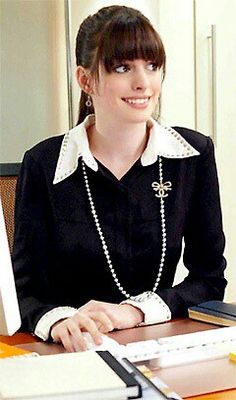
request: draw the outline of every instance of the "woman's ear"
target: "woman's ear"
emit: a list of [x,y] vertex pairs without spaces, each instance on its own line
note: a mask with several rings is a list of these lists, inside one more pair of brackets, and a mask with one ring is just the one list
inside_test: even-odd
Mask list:
[[76,70],[76,75],[77,81],[80,87],[84,92],[88,94],[92,94],[92,80],[91,76],[87,70],[81,66],[78,66]]

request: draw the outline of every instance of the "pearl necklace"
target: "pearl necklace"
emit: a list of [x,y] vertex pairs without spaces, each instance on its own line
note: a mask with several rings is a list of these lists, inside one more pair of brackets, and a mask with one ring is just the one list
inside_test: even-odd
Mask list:
[[[171,190],[171,182],[163,183],[163,178],[162,159],[159,155],[159,175],[160,183],[156,182],[152,183],[153,190],[159,192],[154,195],[160,199],[160,212],[161,216],[162,238],[162,248],[160,264],[155,282],[152,291],[153,294],[156,290],[160,281],[164,265],[166,253],[166,232],[165,213],[164,198],[168,196],[166,192],[167,190]],[[87,193],[92,215],[94,219],[97,231],[99,235],[106,260],[114,281],[120,292],[127,298],[133,298],[123,287],[120,283],[115,272],[110,256],[110,255],[100,224],[91,193],[90,187],[87,174],[85,165],[82,160],[82,169]]]

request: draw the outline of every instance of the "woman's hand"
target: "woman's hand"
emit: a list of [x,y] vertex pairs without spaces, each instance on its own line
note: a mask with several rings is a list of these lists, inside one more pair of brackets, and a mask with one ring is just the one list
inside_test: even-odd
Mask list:
[[84,311],[80,310],[73,316],[59,321],[54,324],[51,330],[51,336],[54,341],[62,343],[67,352],[71,352],[83,350],[87,350],[86,342],[83,337],[82,332],[85,331],[89,332],[96,345],[102,344],[102,336],[101,332],[108,332],[114,329],[112,322],[108,316],[104,312],[98,311],[88,310]]
[[[131,305],[127,304],[116,304],[91,300],[79,309],[81,312],[85,313],[93,311],[94,312],[100,312],[105,314],[113,324],[113,329],[125,329],[134,327],[143,321],[144,316],[141,310]],[[103,333],[103,327],[98,325],[98,329]]]
[[115,304],[91,300],[79,309],[79,310],[74,316],[58,322],[54,324],[51,330],[51,336],[55,342],[61,342],[66,350],[70,352],[83,350],[87,350],[86,343],[81,332],[86,331],[90,333],[96,345],[102,344],[102,333],[106,333],[115,329],[122,329],[131,328],[143,321],[143,315],[142,311],[128,304]]

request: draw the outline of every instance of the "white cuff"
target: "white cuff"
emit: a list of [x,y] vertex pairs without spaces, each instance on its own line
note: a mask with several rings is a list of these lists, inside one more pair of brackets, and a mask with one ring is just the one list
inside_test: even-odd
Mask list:
[[152,292],[145,292],[137,296],[133,296],[129,299],[123,301],[121,304],[129,304],[139,309],[143,312],[144,316],[144,321],[136,326],[142,326],[146,325],[159,323],[167,321],[171,319],[171,311],[167,305],[156,293]]
[[57,307],[44,314],[38,322],[35,329],[34,334],[45,341],[49,339],[50,330],[53,324],[62,319],[68,318],[74,316],[78,310],[72,307]]

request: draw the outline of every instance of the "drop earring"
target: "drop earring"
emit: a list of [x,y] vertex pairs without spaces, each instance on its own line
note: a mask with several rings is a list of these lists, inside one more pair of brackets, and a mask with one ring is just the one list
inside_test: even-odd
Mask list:
[[88,95],[88,97],[85,103],[88,108],[90,108],[92,105],[92,103],[90,95]]

